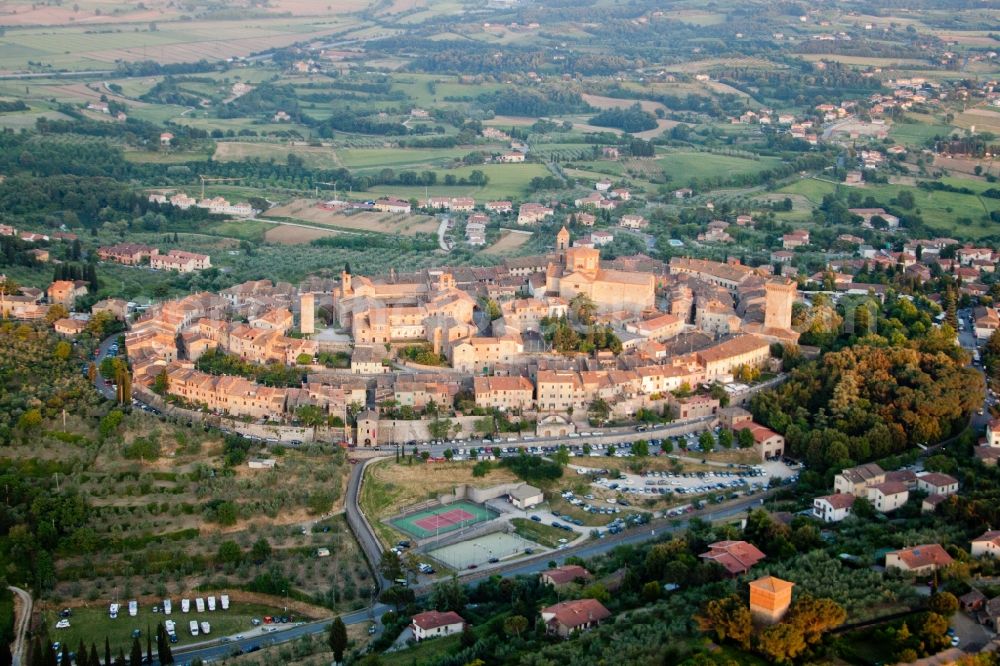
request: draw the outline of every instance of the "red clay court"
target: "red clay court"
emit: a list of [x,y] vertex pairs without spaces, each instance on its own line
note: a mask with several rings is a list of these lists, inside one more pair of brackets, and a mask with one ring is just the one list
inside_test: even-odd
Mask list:
[[457,523],[470,521],[476,517],[463,509],[454,509],[445,513],[434,515],[418,520],[413,523],[425,530],[430,531],[438,530],[444,527],[453,525]]
[[494,518],[497,514],[483,506],[464,500],[445,505],[436,506],[416,512],[410,515],[394,518],[389,522],[395,527],[417,538],[423,538],[449,532]]

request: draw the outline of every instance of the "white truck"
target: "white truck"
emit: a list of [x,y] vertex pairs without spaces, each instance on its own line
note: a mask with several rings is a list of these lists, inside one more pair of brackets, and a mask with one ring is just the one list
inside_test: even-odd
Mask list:
[[163,602],[163,611],[165,615],[170,615],[172,611],[172,604],[170,599],[164,599]]
[[215,596],[207,596],[207,602],[208,610],[212,612],[216,611],[216,600]]
[[189,623],[189,630],[192,636],[199,636],[199,631],[198,622],[192,619]]
[[201,630],[202,633],[206,635],[210,634],[210,623],[206,621],[202,621],[200,624]]
[[164,624],[167,634],[172,635],[176,634],[176,625],[174,621],[170,620],[166,620]]
[[109,607],[109,616],[112,620],[117,618],[120,607],[119,603],[111,603]]
[[128,603],[128,608],[129,616],[133,617],[137,616],[138,604],[136,600],[130,600]]
[[228,595],[223,594],[220,597],[221,606],[222,610],[229,610],[230,600]]
[[205,602],[204,598],[195,598],[196,609],[199,614],[205,612]]
[[181,609],[183,613],[188,613],[190,610],[190,600],[186,598],[182,598],[181,603]]

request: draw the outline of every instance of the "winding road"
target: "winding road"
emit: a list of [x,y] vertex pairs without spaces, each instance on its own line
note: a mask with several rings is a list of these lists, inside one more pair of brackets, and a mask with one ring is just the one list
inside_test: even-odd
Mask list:
[[15,626],[15,638],[11,648],[13,666],[22,666],[25,647],[25,636],[30,623],[33,607],[33,601],[31,595],[26,591],[18,587],[11,586],[7,587],[20,599],[20,611],[17,615]]

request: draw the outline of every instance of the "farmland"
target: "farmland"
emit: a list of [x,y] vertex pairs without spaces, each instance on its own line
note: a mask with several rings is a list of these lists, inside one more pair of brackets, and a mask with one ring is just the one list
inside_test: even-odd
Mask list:
[[402,215],[373,212],[363,212],[350,214],[338,213],[319,207],[314,200],[299,199],[268,211],[268,217],[303,221],[316,225],[328,226],[332,228],[354,231],[372,232],[412,236],[418,233],[431,233],[437,230],[437,222],[431,216],[409,215]]
[[268,230],[264,236],[265,242],[291,245],[304,244],[316,239],[328,237],[336,235],[339,232],[332,230],[306,227],[304,226],[295,226],[288,224],[277,224]]
[[[367,190],[376,195],[395,196],[406,199],[412,198],[423,199],[427,196],[473,197],[483,201],[498,199],[518,199],[527,195],[529,182],[533,177],[545,177],[549,172],[543,164],[523,163],[521,164],[498,164],[463,167],[442,171],[436,170],[438,184],[426,188],[418,186],[398,186],[378,185]],[[456,179],[467,178],[475,170],[482,171],[489,180],[486,186],[464,185],[449,186],[441,184],[446,175],[453,175]]]
[[779,165],[779,161],[772,158],[751,159],[747,156],[740,156],[685,152],[669,152],[657,160],[664,172],[673,182],[683,185],[694,179],[713,177],[726,178],[743,174],[755,173]]
[[[198,21],[174,28],[174,23],[162,23],[150,30],[148,21],[143,30],[89,31],[83,26],[63,26],[47,28],[28,27],[8,29],[0,48],[0,71],[24,71],[28,60],[43,60],[57,68],[76,70],[112,68],[118,60],[131,61],[153,59],[162,63],[188,62],[200,59],[223,59],[236,56],[247,56],[262,49],[286,46],[297,41],[320,37],[356,25],[351,19],[331,17],[324,21],[320,30],[312,20],[292,18],[279,18],[236,25],[229,21]],[[146,20],[156,23],[158,15]]]
[[215,153],[212,158],[220,162],[233,161],[241,161],[251,159],[284,161],[290,154],[301,158],[306,166],[317,169],[331,169],[343,166],[336,153],[332,148],[320,146],[311,146],[295,144],[256,143],[244,142],[220,142],[216,143]]
[[515,230],[508,230],[506,229],[501,232],[501,237],[484,251],[488,253],[501,255],[513,253],[529,241],[533,233]]

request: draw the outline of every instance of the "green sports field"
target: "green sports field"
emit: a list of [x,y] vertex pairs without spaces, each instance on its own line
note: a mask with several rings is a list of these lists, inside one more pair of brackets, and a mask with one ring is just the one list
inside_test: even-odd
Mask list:
[[432,507],[412,514],[398,517],[389,521],[391,525],[405,533],[419,539],[446,533],[493,519],[497,514],[483,506],[467,501],[459,501],[450,504]]

